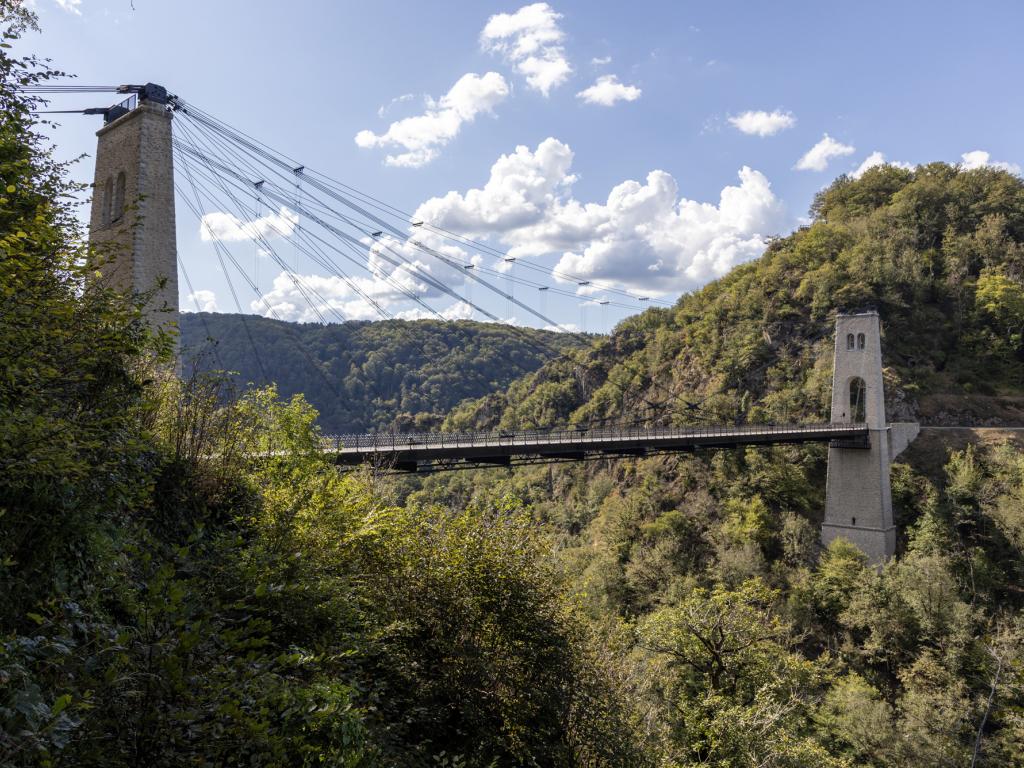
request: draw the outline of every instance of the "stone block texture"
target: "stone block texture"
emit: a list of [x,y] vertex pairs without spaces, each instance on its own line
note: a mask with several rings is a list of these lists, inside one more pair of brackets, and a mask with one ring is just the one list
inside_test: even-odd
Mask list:
[[98,130],[94,191],[90,225],[90,241],[94,249],[93,267],[101,273],[101,280],[120,290],[152,294],[147,305],[147,314],[154,325],[177,324],[179,310],[171,127],[172,115],[163,105],[142,101],[136,108]]
[[840,423],[863,422],[869,427],[870,449],[830,446],[828,458],[825,517],[822,528],[822,542],[825,546],[838,537],[846,538],[866,553],[872,563],[879,564],[895,555],[896,534],[892,507],[890,473],[890,427],[886,422],[881,353],[880,320],[876,312],[837,316],[836,326],[831,421]]

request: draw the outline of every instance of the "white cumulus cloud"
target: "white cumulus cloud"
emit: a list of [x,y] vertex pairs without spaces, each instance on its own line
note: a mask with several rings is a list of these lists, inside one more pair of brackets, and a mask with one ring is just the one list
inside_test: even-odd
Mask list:
[[296,213],[283,206],[277,212],[249,221],[243,221],[231,213],[221,212],[206,213],[200,221],[200,236],[205,243],[216,239],[227,242],[266,239],[291,236],[299,219]]
[[[471,305],[463,301],[459,301],[452,304],[438,311],[441,317],[446,320],[466,320],[472,318],[473,314],[473,309]],[[399,319],[407,320],[434,319],[436,315],[421,308],[416,308],[399,312],[395,316]]]
[[547,325],[543,327],[543,330],[561,333],[570,333],[574,334],[582,332],[582,329],[575,323],[565,323],[561,325]]
[[551,90],[563,84],[573,71],[563,49],[564,33],[558,25],[558,20],[563,17],[544,1],[524,6],[512,14],[504,13],[491,16],[481,33],[480,39],[483,50],[499,53],[525,77],[529,86],[547,96]]
[[[195,305],[198,312],[214,312],[218,311],[216,296],[212,290],[200,289],[188,295],[187,301]],[[191,311],[190,309],[182,308],[186,312]]]
[[[479,257],[472,259],[459,247],[451,245],[429,232],[417,233],[415,242],[433,249],[441,258],[426,253],[411,240],[402,241],[386,236],[367,244],[367,274],[344,278],[339,275],[290,275],[282,271],[275,277],[269,291],[251,303],[251,309],[265,316],[303,322],[319,321],[318,314],[330,320],[340,315],[349,320],[381,320],[381,309],[397,317],[429,317],[437,316],[416,304],[418,299],[432,306],[441,298],[454,298],[465,279],[463,263],[479,263]],[[460,319],[466,311],[456,303],[440,313],[448,319]]]
[[[81,0],[53,0],[55,5],[65,11],[73,15],[82,16],[80,8]],[[38,9],[38,0],[23,0],[24,5],[30,10],[35,11]]]
[[913,166],[907,163],[896,161],[886,161],[885,156],[881,151],[873,151],[850,175],[855,179],[859,179],[865,172],[871,168],[883,165],[889,165],[908,170],[912,170]]
[[[335,275],[325,276],[313,274],[291,276],[282,271],[275,277],[269,290],[264,293],[262,299],[255,299],[249,305],[253,311],[264,316],[299,322],[315,322],[319,320],[318,315],[333,317],[333,311],[350,320],[368,320],[381,319],[372,304],[351,287],[355,285],[374,300],[380,300],[386,296],[389,287],[371,278],[363,277],[346,281]],[[308,302],[307,296],[313,301],[312,307]],[[301,291],[296,282],[305,289]]]
[[794,167],[798,170],[824,171],[832,158],[850,155],[855,151],[854,147],[837,141],[825,133],[822,139],[809,150],[799,159]]
[[962,160],[961,166],[966,170],[970,170],[983,167],[989,167],[1007,171],[1016,174],[1021,174],[1021,167],[1019,164],[1000,161],[992,161],[989,152],[981,150],[974,150],[961,154]]
[[745,166],[739,172],[739,185],[724,187],[716,203],[694,201],[681,196],[676,179],[662,170],[651,171],[644,182],[626,181],[612,188],[604,202],[582,202],[573,197],[572,150],[564,142],[548,137],[533,150],[523,146],[495,161],[485,186],[430,199],[417,208],[415,217],[469,236],[497,238],[515,258],[555,254],[561,256],[556,269],[583,279],[606,280],[649,292],[668,293],[694,288],[764,251],[764,235],[775,232],[783,224],[784,210],[764,175]]
[[75,15],[81,15],[81,11],[79,7],[81,4],[81,0],[55,0],[56,4],[65,11]]
[[627,101],[631,102],[639,99],[642,93],[641,89],[635,86],[621,83],[615,75],[599,76],[594,84],[576,94],[577,97],[590,104],[605,106],[612,106],[619,101]]
[[355,137],[356,144],[362,148],[385,147],[401,147],[405,152],[387,155],[385,162],[389,165],[400,167],[421,167],[436,158],[441,148],[457,136],[464,124],[473,121],[480,113],[489,113],[509,95],[509,87],[504,78],[496,72],[489,72],[482,76],[475,73],[464,74],[439,101],[429,101],[426,111],[422,114],[393,122],[386,132],[378,135],[369,130],[362,130]]
[[776,110],[771,112],[760,111],[747,111],[735,116],[731,116],[727,119],[736,128],[747,135],[755,135],[763,137],[775,135],[781,131],[793,127],[796,123],[796,118],[790,113]]

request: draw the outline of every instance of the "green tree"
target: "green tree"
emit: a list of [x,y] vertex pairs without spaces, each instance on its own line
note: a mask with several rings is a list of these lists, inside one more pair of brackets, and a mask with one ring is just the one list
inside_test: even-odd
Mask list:
[[639,624],[640,645],[662,659],[668,679],[661,686],[671,730],[674,756],[684,764],[800,766],[838,765],[811,735],[811,713],[821,674],[817,667],[790,650],[790,629],[773,609],[779,593],[752,579],[733,591],[719,587],[709,591],[698,587],[675,605],[659,609]]
[[1008,277],[1001,267],[989,267],[982,270],[977,282],[976,293],[976,300],[980,309],[990,318],[999,330],[1004,340],[1014,349],[1020,348],[1022,341],[1021,335],[1024,330],[1024,285]]

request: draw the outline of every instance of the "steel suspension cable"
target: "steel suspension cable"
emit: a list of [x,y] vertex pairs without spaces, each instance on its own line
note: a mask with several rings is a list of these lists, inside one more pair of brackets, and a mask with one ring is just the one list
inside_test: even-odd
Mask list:
[[[300,166],[296,168],[293,164],[298,161],[276,152],[257,140],[203,112],[188,104],[183,111],[198,122],[203,123],[211,130],[227,134],[228,138],[262,158],[266,161],[280,168],[292,171],[306,171]],[[320,190],[355,211],[386,228],[394,234],[397,239],[405,238],[405,234],[392,225],[341,195],[335,190],[330,190],[329,184],[337,184],[361,196],[367,204],[393,217],[408,216],[397,209],[373,198],[315,171],[311,172],[327,181],[313,184]],[[450,233],[439,227],[430,226],[427,231],[435,231],[465,243],[471,243],[482,250],[497,254],[501,252],[484,244]],[[453,267],[466,266],[456,264],[450,259],[421,243],[410,239],[410,244],[419,249],[427,252]],[[588,284],[633,298],[637,298],[628,292],[588,281],[580,284]],[[652,379],[651,385],[666,392],[672,400],[679,396],[664,388]],[[347,217],[340,217],[366,235],[365,225],[359,226],[354,221]],[[569,279],[577,279],[577,277],[566,273],[558,273],[552,269],[551,273]],[[523,305],[516,301],[517,306],[521,306],[532,314],[538,314],[531,308]],[[504,295],[511,300],[511,297],[492,286],[487,286],[500,295]],[[472,275],[477,281],[487,285],[486,281]],[[528,267],[543,271],[547,271],[532,264]],[[558,326],[547,318],[541,318],[551,325]],[[309,175],[302,176],[309,182]],[[323,226],[325,222],[321,220],[317,222]],[[288,163],[280,158],[287,158]],[[307,217],[311,213],[306,211]],[[579,296],[575,293],[569,295]]]
[[[220,170],[239,183],[244,194],[251,195],[251,189],[254,185],[250,180],[238,174],[236,170],[220,160],[204,157],[204,162],[211,167],[216,163]],[[439,319],[443,319],[441,315],[423,302],[413,293],[389,276],[385,274],[378,274],[387,282],[410,299],[419,304],[429,312],[436,315]],[[339,233],[350,248],[360,247],[364,244],[346,233]],[[307,211],[307,216],[324,225],[322,221]],[[276,193],[277,199],[285,204],[289,201],[283,200],[281,193]],[[235,162],[240,162],[245,166],[245,160],[235,156]],[[388,260],[397,267],[402,266],[393,260]],[[250,171],[255,170],[250,163],[247,167]],[[322,237],[317,239],[326,244]],[[435,283],[435,287],[444,288]],[[193,147],[186,151],[194,151]]]
[[[339,266],[314,244],[308,243],[303,253],[313,261],[337,276],[355,293],[365,300],[384,318],[392,317],[379,303],[361,289]],[[361,263],[347,254],[339,250],[331,244],[318,238],[326,245],[343,257],[351,261],[358,267],[362,267]],[[238,193],[248,196],[253,195],[252,184],[239,185]],[[305,233],[305,229],[296,223],[295,230],[300,236]],[[208,169],[200,169],[208,178],[216,176],[210,173]],[[401,289],[401,285],[395,284],[396,289]],[[242,210],[243,216],[247,214]]]
[[[278,161],[284,167],[299,162],[271,148],[257,139],[192,105],[182,101],[191,116],[235,136],[238,141],[271,160]],[[304,173],[319,176],[325,185],[334,185],[360,197],[367,203],[392,216],[402,218],[406,223],[412,219],[410,214],[313,169],[304,168]],[[576,283],[587,283],[608,292],[616,293],[635,299],[670,307],[672,303],[646,297],[638,297],[628,291],[604,283],[585,279],[580,276],[527,263],[529,268],[551,274]],[[447,239],[453,239],[475,247],[502,258],[509,257],[508,253],[435,225],[423,221],[422,226],[436,232]],[[286,159],[279,161],[276,155]]]
[[[355,246],[364,245],[358,238],[331,225],[310,211],[302,211],[307,217],[332,234]],[[465,301],[462,297],[442,282],[428,273],[419,271],[419,277],[430,286],[460,301]],[[399,269],[407,269],[412,265],[385,243],[382,248],[398,257],[393,259],[380,250],[374,251],[375,254]],[[244,184],[247,180],[233,169],[211,158],[203,156],[202,160],[213,169],[214,165],[218,166],[219,171],[233,177]],[[268,198],[273,198],[279,203],[286,206],[289,201],[278,192],[269,191],[264,187],[264,193]],[[435,314],[434,310],[417,297],[410,295],[411,299]],[[482,312],[490,316],[497,322],[497,318],[482,308],[477,308]],[[185,148],[186,152],[193,153],[192,148]]]
[[[259,299],[276,320],[282,321],[276,311],[245,273],[241,266],[209,225],[208,228],[209,233],[215,245],[222,268],[242,317],[242,321],[253,347],[261,374],[266,382],[270,381],[258,350],[253,342],[236,294],[228,272],[221,257],[225,256],[230,260],[244,280],[249,283]],[[285,332],[292,338],[300,352],[328,387],[336,396],[340,396],[339,390],[316,361],[301,340],[294,335],[288,325],[284,323]],[[196,203],[194,207],[187,198],[182,198],[202,223],[202,206],[197,186],[187,166],[185,170],[195,198]]]
[[[227,164],[204,157],[203,161],[212,171],[217,164],[218,169],[233,179],[244,187],[253,185],[251,180],[247,179]],[[343,238],[347,238],[350,244],[362,246],[362,242],[328,224],[310,211],[302,211],[309,217],[333,233]],[[523,329],[521,334],[525,343],[535,349],[542,345],[548,354],[564,354],[564,349],[554,347],[544,342],[539,343]],[[451,258],[438,253],[432,249],[425,249],[451,267],[456,268],[463,266],[452,262]],[[465,301],[465,298],[453,292],[443,285],[439,285],[431,279],[427,279],[444,292],[460,301]],[[481,283],[501,296],[508,296],[476,275],[470,275],[471,279]],[[365,225],[361,226],[350,218],[329,210],[346,222],[354,225],[366,235]],[[479,306],[471,305],[483,314],[500,323],[496,316]],[[377,255],[397,267],[402,266],[381,252],[376,250]],[[524,308],[532,314],[538,315],[533,309],[514,299],[516,305]],[[274,193],[280,203],[285,204],[289,201],[282,198],[282,193]],[[559,326],[547,317],[540,316],[542,320],[555,327]],[[404,234],[388,225],[389,230],[393,231],[397,237],[404,237]],[[287,165],[279,160],[275,163],[283,169]],[[385,250],[396,253],[389,245],[385,245]],[[414,300],[423,305],[419,297],[413,296]],[[417,243],[422,250],[423,244]],[[253,170],[251,164],[248,169]],[[267,191],[265,184],[263,190]],[[395,254],[403,259],[400,254]],[[194,152],[193,148],[188,149]]]

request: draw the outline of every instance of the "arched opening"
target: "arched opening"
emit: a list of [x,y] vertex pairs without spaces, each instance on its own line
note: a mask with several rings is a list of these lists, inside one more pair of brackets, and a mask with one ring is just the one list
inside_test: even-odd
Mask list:
[[846,346],[847,350],[853,350],[855,347],[854,334],[850,333],[851,334],[847,334],[846,341]]
[[866,386],[864,380],[858,377],[854,377],[850,382],[849,395],[851,421],[855,423],[862,423],[866,421]]
[[858,333],[857,336],[857,348],[860,350],[864,350],[866,345],[866,338],[864,333]]
[[123,171],[118,174],[116,184],[114,190],[113,202],[112,221],[116,221],[120,219],[124,213],[125,203],[125,197],[126,177]]
[[104,186],[103,192],[102,215],[102,224],[105,226],[110,224],[112,219],[113,189],[114,184],[113,177],[108,177]]

